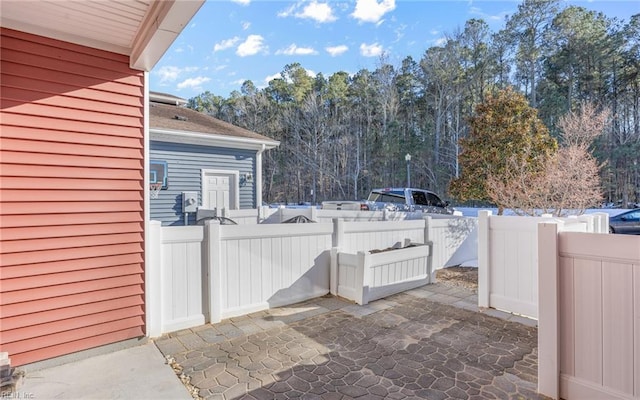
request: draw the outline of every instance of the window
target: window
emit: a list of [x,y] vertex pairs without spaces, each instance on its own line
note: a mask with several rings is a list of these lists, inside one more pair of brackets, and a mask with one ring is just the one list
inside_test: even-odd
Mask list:
[[368,199],[370,201],[388,203],[405,203],[404,197],[401,193],[393,192],[372,192]]
[[432,193],[428,193],[427,195],[428,201],[431,206],[441,207],[442,206],[442,202],[440,198],[434,194]]
[[638,212],[632,212],[622,218],[626,221],[640,221],[640,211],[636,211]]
[[425,193],[420,191],[413,191],[412,194],[413,201],[415,205],[430,206],[429,202]]
[[432,193],[420,191],[413,191],[412,196],[414,204],[424,206],[430,206],[441,207],[442,203],[439,197]]

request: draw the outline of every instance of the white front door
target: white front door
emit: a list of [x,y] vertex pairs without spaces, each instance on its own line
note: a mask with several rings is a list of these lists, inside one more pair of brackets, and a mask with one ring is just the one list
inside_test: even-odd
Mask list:
[[236,177],[237,173],[224,171],[203,171],[203,208],[208,209],[238,209],[237,199],[236,195],[237,191],[236,186],[237,179]]
[[207,191],[205,195],[204,205],[206,209],[222,208],[229,209],[229,191],[230,193],[229,177],[223,176],[207,176]]

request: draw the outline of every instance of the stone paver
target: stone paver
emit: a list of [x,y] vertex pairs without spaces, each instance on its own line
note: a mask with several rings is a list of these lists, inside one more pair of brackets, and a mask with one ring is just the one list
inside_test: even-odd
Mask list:
[[156,341],[158,348],[166,355],[171,355],[204,399],[415,399],[546,399],[537,393],[537,334],[536,321],[494,310],[478,310],[476,294],[463,289],[434,284],[389,297],[364,306],[359,306],[339,298],[327,296],[291,306],[282,307],[170,334]]

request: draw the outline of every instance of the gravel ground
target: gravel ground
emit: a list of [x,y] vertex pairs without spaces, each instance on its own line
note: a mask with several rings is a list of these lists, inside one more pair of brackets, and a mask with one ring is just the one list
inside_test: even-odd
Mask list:
[[438,282],[448,286],[458,286],[477,291],[478,283],[478,268],[474,267],[450,267],[441,269],[436,272],[436,278]]

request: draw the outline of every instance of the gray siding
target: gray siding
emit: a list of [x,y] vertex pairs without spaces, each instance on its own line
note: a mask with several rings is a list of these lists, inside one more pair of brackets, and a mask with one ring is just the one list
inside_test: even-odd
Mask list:
[[[167,190],[161,190],[157,199],[151,199],[150,212],[152,220],[159,220],[164,225],[184,225],[184,216],[182,212],[182,191],[198,191],[198,205],[202,205],[202,169],[238,170],[240,174],[251,173],[256,177],[256,170],[255,163],[256,151],[164,142],[151,140],[150,145],[150,159],[166,161],[168,172],[168,186]],[[241,209],[255,208],[255,181],[240,187],[239,196]],[[189,225],[195,224],[195,214],[189,214]]]

